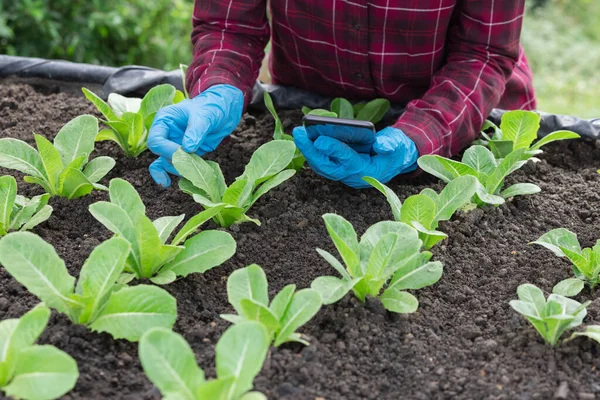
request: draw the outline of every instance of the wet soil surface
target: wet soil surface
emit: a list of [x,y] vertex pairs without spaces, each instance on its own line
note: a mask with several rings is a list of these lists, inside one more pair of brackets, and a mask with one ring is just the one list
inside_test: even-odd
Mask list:
[[[324,399],[600,399],[600,346],[582,338],[553,349],[545,345],[529,324],[508,306],[519,284],[530,282],[549,292],[554,284],[571,275],[569,264],[548,251],[527,244],[552,228],[565,227],[577,233],[583,246],[591,246],[600,235],[600,152],[592,142],[579,141],[550,145],[538,164],[531,163],[508,179],[512,182],[530,181],[542,187],[542,194],[518,198],[498,208],[489,207],[457,216],[440,227],[450,238],[433,249],[434,259],[444,262],[445,273],[437,285],[417,291],[421,307],[411,316],[387,313],[375,299],[362,304],[349,295],[338,304],[326,307],[300,331],[310,339],[311,346],[287,345],[272,349],[254,385],[271,399],[301,400]],[[355,190],[321,178],[307,168],[291,180],[263,197],[249,213],[263,222],[261,228],[248,223],[230,229],[238,244],[237,254],[225,264],[203,274],[193,275],[164,287],[177,298],[179,316],[174,330],[186,336],[208,376],[214,376],[214,345],[227,325],[218,314],[232,312],[226,298],[226,278],[233,270],[256,262],[266,270],[272,294],[291,282],[305,288],[319,275],[334,275],[334,271],[314,252],[317,247],[333,250],[320,215],[334,211],[350,220],[359,234],[372,224],[393,217],[386,202],[376,190]],[[78,361],[81,377],[67,399],[159,399],[159,393],[145,377],[138,361],[136,344],[93,333],[55,313],[40,341],[63,349]],[[33,143],[32,131],[52,138],[63,124],[78,115],[95,111],[83,98],[62,94],[42,94],[25,85],[0,85],[0,137],[14,137]],[[86,210],[91,203],[107,199],[106,193],[98,192],[74,201],[51,199],[55,214],[35,231],[55,247],[75,276],[93,247],[110,235]],[[98,143],[95,154],[113,156],[118,164],[108,177],[124,177],[138,189],[147,206],[150,218],[185,213],[189,218],[201,209],[175,186],[165,190],[154,185],[146,169],[154,158],[148,151],[136,159],[125,158],[115,144]],[[210,157],[220,163],[229,183],[240,174],[254,149],[270,139],[273,123],[269,115],[245,115],[239,129]],[[0,268],[0,319],[19,317],[39,301]],[[404,199],[426,187],[442,188],[436,180],[423,175],[411,181],[396,180],[389,185]],[[600,323],[600,299],[586,291],[577,297],[578,301],[592,300],[585,323]],[[40,189],[22,182],[18,173],[20,194],[38,195]],[[287,112],[283,119],[288,130],[301,119],[298,112]],[[212,223],[204,229],[217,229]]]

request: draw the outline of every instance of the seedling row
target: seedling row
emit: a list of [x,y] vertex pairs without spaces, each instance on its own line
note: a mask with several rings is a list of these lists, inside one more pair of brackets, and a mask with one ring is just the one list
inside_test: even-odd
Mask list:
[[[81,115],[65,125],[51,142],[35,134],[36,149],[18,139],[0,138],[0,166],[26,174],[25,183],[41,186],[45,194],[28,199],[18,194],[16,181],[11,175],[0,178],[0,265],[41,303],[20,318],[0,322],[0,342],[5,350],[0,361],[0,388],[9,396],[26,399],[54,399],[73,389],[79,373],[74,359],[55,347],[35,344],[49,320],[50,308],[94,332],[106,332],[116,339],[139,342],[139,359],[148,378],[167,399],[265,399],[263,394],[252,391],[254,378],[260,372],[270,347],[293,342],[310,345],[301,328],[323,308],[339,301],[350,293],[361,302],[376,297],[388,312],[408,314],[419,310],[418,290],[443,280],[443,267],[430,250],[448,237],[438,226],[458,212],[465,213],[487,205],[498,206],[515,197],[540,193],[540,187],[524,182],[505,187],[505,178],[528,163],[537,162],[542,146],[553,141],[579,138],[574,132],[558,131],[536,141],[540,117],[529,111],[506,112],[499,127],[486,122],[481,140],[464,151],[461,162],[435,155],[421,156],[418,166],[446,183],[439,193],[429,188],[402,201],[392,189],[371,177],[362,178],[385,196],[394,219],[375,223],[359,235],[344,215],[326,214],[321,217],[337,253],[314,249],[337,273],[315,278],[307,289],[298,289],[290,283],[269,299],[267,276],[256,263],[236,270],[227,278],[227,297],[234,313],[220,316],[231,324],[215,346],[216,379],[206,380],[189,344],[172,329],[177,318],[176,299],[160,286],[219,267],[236,253],[236,241],[226,229],[241,223],[262,223],[251,212],[260,197],[292,178],[304,167],[304,160],[279,119],[267,94],[264,101],[276,120],[273,140],[257,148],[240,176],[228,185],[218,163],[178,150],[172,160],[180,175],[179,189],[199,205],[197,215],[160,216],[152,221],[146,214],[146,207],[136,189],[123,178],[101,183],[117,162],[106,156],[91,157],[97,141],[114,140],[128,157],[137,157],[147,149],[147,135],[155,114],[163,107],[179,102],[186,96],[169,85],[159,85],[140,100],[111,94],[107,103],[84,88],[85,95],[105,117],[99,121],[91,115]],[[547,300],[540,288],[527,284],[520,286],[511,307],[524,316],[551,347],[583,335],[600,343],[600,326],[588,325],[565,338],[563,334],[583,324],[589,302],[580,303],[575,299],[585,287],[592,291],[600,279],[600,244],[581,250],[576,234],[561,228],[531,240],[573,263],[574,277],[557,283]],[[52,197],[71,199],[87,196],[94,190],[107,191],[110,200],[91,203],[89,213],[114,236],[97,246],[82,263],[78,277],[71,276],[54,248],[33,232],[50,217]],[[329,110],[302,110],[306,113],[379,122],[390,106],[384,99],[353,105],[345,99],[334,99]],[[209,230],[201,228],[210,220],[223,229]],[[53,379],[35,379],[45,374]]]

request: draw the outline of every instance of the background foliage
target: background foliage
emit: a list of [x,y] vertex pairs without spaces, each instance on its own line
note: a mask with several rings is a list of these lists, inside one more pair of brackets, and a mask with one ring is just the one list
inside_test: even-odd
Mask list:
[[[75,61],[111,65],[137,64],[173,70],[181,63],[189,63],[191,47],[189,41],[193,0],[0,0],[0,53],[16,55],[67,59]],[[600,0],[528,0],[528,12],[524,23],[523,42],[535,73],[535,84],[539,99],[539,108],[546,111],[588,117],[600,117],[600,18]]]

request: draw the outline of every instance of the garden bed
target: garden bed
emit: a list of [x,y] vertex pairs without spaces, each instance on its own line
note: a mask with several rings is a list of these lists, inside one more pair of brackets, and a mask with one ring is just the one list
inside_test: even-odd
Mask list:
[[[568,262],[541,248],[526,245],[551,229],[563,226],[578,234],[582,246],[590,247],[600,235],[600,153],[593,142],[571,141],[550,144],[540,163],[530,163],[508,179],[531,182],[541,186],[542,194],[517,198],[497,208],[487,207],[454,217],[439,226],[450,238],[433,249],[434,259],[444,263],[444,275],[436,285],[415,292],[421,303],[417,313],[406,315],[390,314],[374,299],[363,305],[349,295],[336,305],[326,306],[301,331],[312,342],[309,347],[293,344],[272,349],[254,386],[272,399],[549,399],[600,399],[600,345],[581,338],[553,349],[546,345],[524,318],[508,307],[520,283],[530,282],[549,292],[555,283],[572,275]],[[214,376],[214,345],[228,324],[218,314],[232,312],[226,297],[226,278],[232,271],[255,262],[263,267],[268,277],[271,295],[290,282],[306,288],[317,276],[334,275],[333,269],[313,250],[317,247],[334,250],[320,215],[334,211],[351,221],[360,235],[371,224],[393,217],[383,196],[374,190],[356,190],[322,179],[307,169],[263,197],[248,214],[263,221],[261,228],[250,223],[231,227],[238,251],[228,262],[203,274],[194,274],[164,287],[177,299],[179,316],[174,329],[187,339],[208,376]],[[40,343],[51,343],[76,358],[81,376],[67,399],[160,399],[160,394],[144,375],[137,357],[137,344],[94,333],[54,312]],[[39,94],[27,85],[0,85],[0,137],[14,137],[33,143],[32,131],[52,139],[63,124],[81,113],[96,113],[93,107],[82,98],[64,94]],[[95,192],[78,200],[51,199],[54,214],[34,231],[51,244],[65,260],[71,274],[77,275],[82,263],[94,247],[112,235],[88,213],[88,205],[108,198],[107,193]],[[126,159],[116,145],[105,141],[96,146],[96,155],[110,155],[118,162],[107,178],[122,177],[134,185],[147,205],[149,218],[185,213],[189,217],[200,211],[200,206],[175,186],[164,190],[153,183],[146,169],[155,157],[147,151],[136,159]],[[272,137],[273,121],[270,115],[245,115],[236,132],[209,157],[219,162],[228,182],[240,174],[253,151]],[[0,319],[19,317],[39,301],[0,268]],[[412,181],[397,180],[389,184],[402,199],[427,187],[442,188],[434,178],[423,175]],[[38,187],[22,183],[21,175],[0,168],[0,175],[13,174],[19,178],[19,194],[38,195]],[[587,324],[600,323],[600,301],[596,300],[588,308]],[[301,112],[287,112],[282,117],[288,130],[301,119]],[[594,300],[587,289],[577,300]],[[212,222],[206,228],[217,229]]]

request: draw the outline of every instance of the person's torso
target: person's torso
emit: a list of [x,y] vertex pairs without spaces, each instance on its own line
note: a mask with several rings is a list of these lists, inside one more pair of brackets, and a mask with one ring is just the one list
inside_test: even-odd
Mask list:
[[457,12],[457,0],[271,0],[272,40],[270,64],[273,82],[297,87],[328,96],[361,99],[384,97],[394,102],[404,103],[421,96],[429,88],[432,75],[444,65],[447,51],[448,33]]

